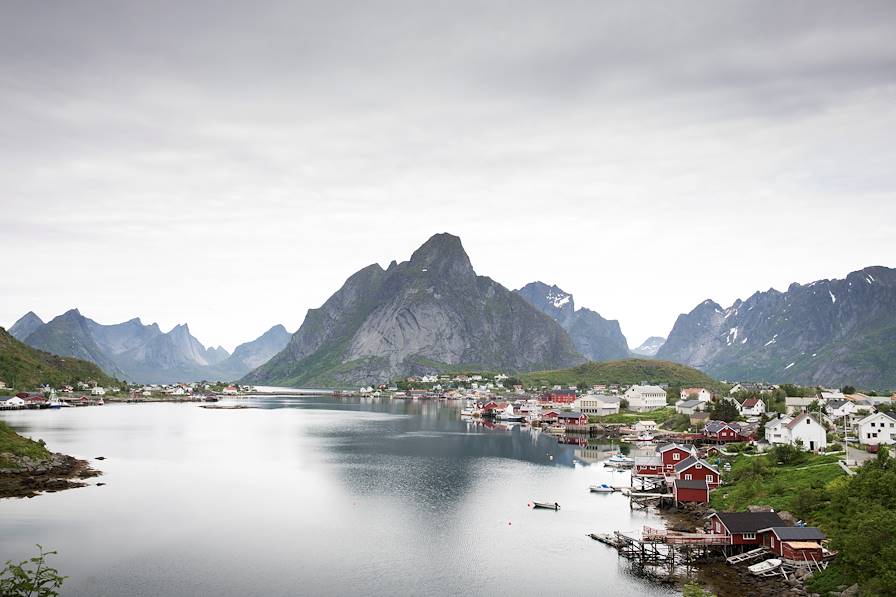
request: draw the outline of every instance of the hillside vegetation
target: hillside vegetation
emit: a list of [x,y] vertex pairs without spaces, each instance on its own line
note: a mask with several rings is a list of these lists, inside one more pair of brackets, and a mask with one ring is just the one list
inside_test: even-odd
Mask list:
[[718,390],[722,384],[698,370],[672,362],[649,359],[626,359],[617,361],[589,362],[567,369],[533,372],[519,375],[526,385],[555,385],[636,384],[646,381],[652,383],[666,383],[671,387],[704,387]]
[[7,459],[9,455],[16,457],[25,457],[37,461],[42,461],[50,458],[50,452],[45,448],[43,444],[29,439],[17,434],[9,425],[0,420],[0,469],[14,467],[14,463]]
[[73,384],[79,381],[94,381],[103,386],[115,385],[115,380],[106,374],[97,366],[92,363],[74,358],[62,357],[32,348],[13,338],[4,328],[0,327],[0,380],[17,389],[32,389],[44,384],[49,384],[54,387],[67,384]]

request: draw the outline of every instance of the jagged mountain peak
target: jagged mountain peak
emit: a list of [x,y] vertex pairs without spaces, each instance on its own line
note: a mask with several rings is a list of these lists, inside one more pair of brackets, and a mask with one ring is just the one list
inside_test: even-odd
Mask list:
[[459,237],[446,233],[440,233],[432,236],[412,254],[408,263],[409,267],[427,271],[437,276],[462,275],[475,275],[472,265]]
[[23,342],[28,336],[44,324],[43,320],[32,311],[29,311],[15,322],[9,329],[8,333],[16,339]]
[[874,389],[896,388],[896,372],[886,364],[896,359],[896,283],[896,269],[875,266],[852,272],[843,279],[821,279],[804,285],[793,283],[783,293],[774,289],[754,293],[745,302],[738,301],[720,314],[705,301],[688,314],[679,317],[656,357],[697,367],[717,377],[729,379],[763,379],[780,383],[789,382],[838,386],[848,384]]

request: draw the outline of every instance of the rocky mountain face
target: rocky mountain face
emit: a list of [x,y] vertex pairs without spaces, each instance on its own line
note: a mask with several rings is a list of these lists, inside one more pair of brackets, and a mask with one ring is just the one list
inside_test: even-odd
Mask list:
[[[45,324],[41,324],[25,337],[24,342],[32,347],[58,355],[73,357],[92,362],[114,377],[142,383],[168,383],[177,381],[230,380],[241,377],[258,365],[259,355],[276,353],[276,338],[269,337],[270,331],[256,341],[244,344],[244,352],[255,354],[255,360],[245,363],[240,359],[231,359],[231,355],[222,347],[207,348],[191,334],[186,324],[175,326],[169,333],[162,332],[157,324],[144,325],[138,317],[119,324],[107,325],[100,324],[82,315],[77,309],[73,309]],[[15,325],[25,330],[31,319],[27,314]],[[280,350],[287,344],[288,333],[283,331],[287,338],[279,344]],[[254,342],[259,342],[262,348],[253,352]]]
[[896,389],[896,280],[896,270],[875,265],[852,273],[844,279],[822,280],[805,285],[792,284],[785,293],[771,290],[756,293],[745,301],[738,300],[727,309],[710,300],[704,301],[689,313],[679,316],[666,342],[658,351],[657,357],[697,367],[716,377],[732,380],[758,380],[839,386],[847,384],[869,389]]
[[275,325],[256,340],[239,345],[229,357],[222,363],[222,367],[228,370],[242,371],[241,375],[262,365],[286,347],[290,340],[291,335],[283,325]]
[[653,336],[644,341],[641,345],[631,351],[633,353],[641,356],[652,357],[656,355],[658,351],[666,341],[664,337]]
[[45,323],[32,311],[30,311],[22,317],[9,328],[8,333],[16,339],[22,341],[26,338],[38,328],[42,326]]
[[593,361],[603,361],[627,358],[629,354],[627,341],[620,328],[618,321],[605,319],[596,312],[585,308],[576,309],[573,296],[554,285],[550,286],[541,282],[533,282],[514,292],[521,296],[533,306],[554,319],[568,332],[577,350],[586,358]]
[[582,362],[568,334],[555,322],[515,294],[489,278],[476,274],[458,237],[440,233],[427,240],[405,263],[394,262],[385,270],[375,263],[353,274],[338,291],[319,308],[309,310],[302,325],[282,352],[244,378],[245,383],[303,386],[343,386],[381,382],[398,377],[461,368],[512,371],[559,368]]

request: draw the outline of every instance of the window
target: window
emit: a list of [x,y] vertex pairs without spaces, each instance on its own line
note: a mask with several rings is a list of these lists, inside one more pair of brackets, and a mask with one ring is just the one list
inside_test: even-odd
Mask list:
[[773,535],[771,538],[771,547],[774,548],[775,546],[775,538]]
[[743,535],[743,539],[748,540],[755,540],[756,538],[756,534],[754,533],[744,533]]
[[680,460],[680,454],[678,453],[674,453],[673,456],[673,460]]
[[698,464],[695,465],[695,468],[699,470],[700,469],[702,469],[702,465],[698,463]]
[[690,474],[685,474],[684,479],[687,480],[692,480],[692,475]]
[[712,483],[714,479],[713,475],[709,474],[711,475],[707,475],[706,478],[707,483]]

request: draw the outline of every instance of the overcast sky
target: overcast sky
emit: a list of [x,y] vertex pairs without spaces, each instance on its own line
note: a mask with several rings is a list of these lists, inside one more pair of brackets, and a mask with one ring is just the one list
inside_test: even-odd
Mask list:
[[667,335],[678,314],[711,297],[725,306],[758,290],[841,276],[867,265],[896,265],[896,2],[801,2],[355,2],[61,2],[5,0],[0,8],[0,325],[8,326],[30,309],[46,320],[72,307],[104,324],[138,316],[165,329],[185,321],[201,342],[233,348],[278,322],[297,330],[308,308],[317,307],[355,271],[370,263],[405,259],[434,232],[460,235],[477,271],[513,289],[535,279],[558,284],[583,305],[619,321],[632,347],[651,335]]

